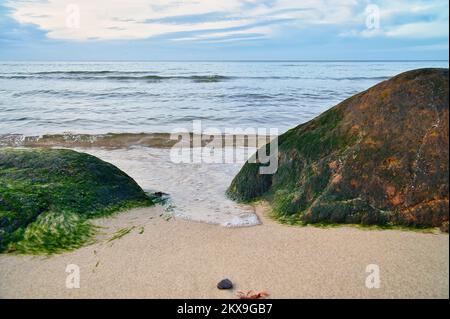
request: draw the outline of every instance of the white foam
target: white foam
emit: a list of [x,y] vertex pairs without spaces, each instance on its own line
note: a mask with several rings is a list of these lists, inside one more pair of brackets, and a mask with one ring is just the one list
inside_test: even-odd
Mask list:
[[[112,150],[92,148],[78,150],[91,154],[115,165],[132,177],[145,190],[161,191],[170,195],[174,216],[181,218],[201,222],[217,224],[227,227],[238,227],[258,225],[260,222],[252,206],[237,203],[226,197],[225,192],[234,177],[239,171],[244,162],[239,162],[230,164],[216,163],[173,163],[170,159],[170,149],[158,148],[135,147],[127,149],[116,149]],[[237,147],[234,151],[240,155],[246,150]],[[233,152],[232,148],[224,148],[225,152]],[[247,152],[250,156],[254,150],[248,150]],[[242,156],[238,158],[246,158]]]

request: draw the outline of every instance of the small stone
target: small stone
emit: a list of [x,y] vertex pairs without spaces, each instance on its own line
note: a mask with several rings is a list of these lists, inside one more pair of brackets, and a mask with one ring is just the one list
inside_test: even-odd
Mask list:
[[154,196],[159,197],[164,197],[162,196],[168,195],[162,192],[159,191],[154,193],[153,192]]
[[232,282],[230,282],[232,281],[228,279],[224,279],[222,280],[217,284],[217,288],[220,289],[231,289],[233,286]]

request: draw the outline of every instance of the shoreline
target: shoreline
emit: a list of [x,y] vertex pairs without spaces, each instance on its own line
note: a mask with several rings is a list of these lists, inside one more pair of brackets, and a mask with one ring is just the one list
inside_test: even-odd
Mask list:
[[[327,229],[312,227],[297,227],[280,224],[268,216],[266,205],[258,204],[255,211],[263,224],[250,227],[231,228],[174,218],[167,220],[159,216],[165,212],[160,205],[148,208],[135,209],[107,218],[96,220],[97,225],[103,227],[97,243],[69,252],[49,257],[33,256],[0,255],[0,298],[235,298],[235,290],[266,290],[272,298],[449,298],[449,243],[447,234],[432,234],[393,230],[363,230],[345,226]],[[65,270],[68,264],[76,264],[80,266],[81,284],[80,289],[66,289],[65,284],[67,274]],[[366,269],[367,264],[379,264],[381,284],[380,289],[369,289],[365,287]],[[222,278],[230,278],[236,286],[233,291],[218,290],[215,286]],[[122,229],[131,229],[129,233],[114,240],[110,240],[117,231]]]
[[244,133],[244,130],[237,129],[235,133],[231,134],[227,132],[223,132],[219,134],[209,135],[206,131],[199,134],[191,132],[178,132],[120,133],[101,133],[97,134],[73,133],[69,132],[56,134],[28,135],[11,133],[12,134],[0,134],[0,147],[28,147],[32,148],[39,147],[49,148],[54,147],[77,148],[95,148],[116,149],[134,147],[138,146],[143,147],[157,148],[190,147],[194,142],[203,147],[207,146],[216,148],[239,147],[259,148],[278,136],[274,135],[260,134],[256,132]]

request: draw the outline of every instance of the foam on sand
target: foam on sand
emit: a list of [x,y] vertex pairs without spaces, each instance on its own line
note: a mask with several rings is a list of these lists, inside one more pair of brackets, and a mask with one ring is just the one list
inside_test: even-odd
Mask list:
[[[158,190],[170,195],[170,209],[175,217],[195,221],[222,225],[228,227],[252,226],[260,223],[252,206],[237,203],[226,197],[225,192],[232,179],[237,174],[245,159],[255,150],[240,148],[235,148],[237,158],[244,159],[235,163],[173,163],[170,158],[170,149],[164,148],[132,147],[132,148],[108,150],[98,148],[78,149],[76,150],[91,154],[115,165],[134,179],[146,191]],[[223,148],[224,152],[233,152],[233,148]]]

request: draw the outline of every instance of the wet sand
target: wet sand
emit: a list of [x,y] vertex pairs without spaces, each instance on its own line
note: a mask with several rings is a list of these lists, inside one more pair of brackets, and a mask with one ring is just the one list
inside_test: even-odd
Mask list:
[[[447,234],[431,234],[393,230],[363,230],[351,227],[328,228],[300,227],[281,225],[264,216],[264,207],[260,205],[256,208],[263,225],[239,228],[230,228],[176,219],[169,219],[160,206],[129,211],[111,218],[98,220],[97,224],[104,227],[98,243],[65,254],[49,257],[0,255],[0,298],[235,298],[236,289],[251,290],[264,290],[270,293],[270,298],[449,298],[449,239]],[[367,264],[377,264],[380,268],[380,288],[367,289],[365,285]],[[77,264],[80,268],[80,289],[66,289],[67,264]],[[235,291],[221,291],[216,288],[217,282],[226,277],[235,282]],[[108,241],[119,228],[133,227],[130,233],[116,240]]]

